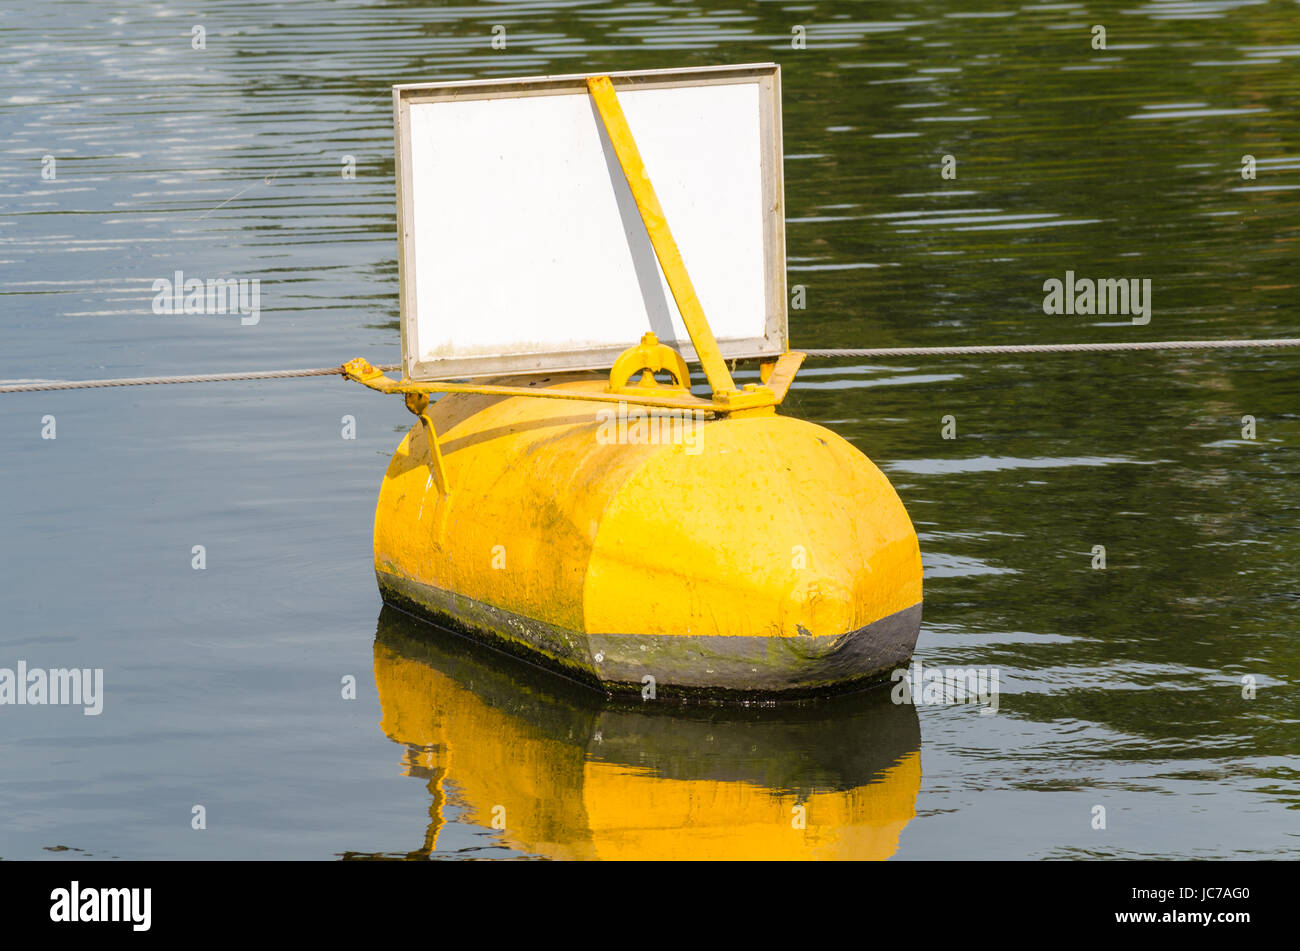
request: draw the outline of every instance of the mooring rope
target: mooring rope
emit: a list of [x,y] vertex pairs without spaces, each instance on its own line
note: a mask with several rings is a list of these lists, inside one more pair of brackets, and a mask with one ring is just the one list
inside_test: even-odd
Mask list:
[[[811,358],[868,358],[1002,355],[1040,353],[1194,350],[1300,347],[1300,338],[1247,339],[1172,341],[1145,341],[1086,343],[895,348],[805,349],[801,351]],[[106,387],[242,381],[344,375],[342,366],[320,368],[174,376],[164,376],[72,381],[37,381],[0,384],[0,393],[67,390]],[[380,365],[375,368],[385,372],[398,370],[400,365]]]
[[808,357],[823,358],[852,357],[859,358],[984,355],[1008,355],[1024,353],[1101,352],[1124,351],[1231,349],[1292,347],[1300,346],[1300,338],[1173,341],[1147,341],[1059,344],[966,346],[940,347],[847,349],[802,349]]
[[[344,375],[341,366],[323,368],[288,370],[254,371],[239,373],[147,377],[70,381],[35,381],[0,385],[0,393],[61,390],[141,385],[157,385],[187,383],[200,383],[276,379],[336,375]],[[399,370],[399,365],[382,365],[375,368],[384,371]]]

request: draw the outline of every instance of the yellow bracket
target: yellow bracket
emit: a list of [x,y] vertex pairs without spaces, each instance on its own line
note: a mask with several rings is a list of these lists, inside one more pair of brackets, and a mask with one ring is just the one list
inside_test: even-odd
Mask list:
[[795,375],[806,357],[803,352],[791,351],[781,355],[775,362],[764,362],[760,368],[760,376],[766,386],[772,393],[776,406],[783,402]]
[[[660,343],[654,333],[648,332],[643,336],[639,345],[628,349],[616,359],[611,370],[609,390],[616,393],[672,393],[689,392],[690,384],[689,370],[684,359],[672,348]],[[653,374],[666,371],[673,379],[671,388],[658,385]],[[643,373],[640,381],[634,386],[629,385],[630,378],[638,372]]]

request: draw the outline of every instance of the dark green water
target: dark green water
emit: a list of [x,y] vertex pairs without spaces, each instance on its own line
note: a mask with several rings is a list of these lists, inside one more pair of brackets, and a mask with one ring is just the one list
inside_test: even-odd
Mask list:
[[[657,711],[610,708],[527,671],[464,650],[381,609],[369,560],[372,508],[382,470],[410,419],[400,403],[330,379],[0,396],[0,667],[103,667],[104,710],[95,718],[69,707],[0,706],[0,858],[653,855],[658,821],[683,855],[751,851],[914,858],[1295,856],[1300,839],[1300,656],[1299,351],[809,362],[786,408],[841,432],[889,473],[917,525],[926,567],[926,618],[916,656],[925,664],[997,669],[1002,691],[996,716],[970,705],[897,707],[879,693],[795,711]],[[789,282],[806,286],[807,308],[790,315],[795,347],[844,347],[1300,336],[1300,7],[1293,3],[412,3],[172,4],[5,0],[0,22],[0,379],[108,377],[397,361],[390,83],[776,60],[783,65]],[[154,316],[152,282],[175,272],[262,280],[262,319]],[[1043,281],[1078,276],[1151,280],[1152,320],[1043,314]],[[781,841],[792,803],[807,805],[808,830]],[[1107,50],[1092,49],[1092,25],[1107,27]],[[193,805],[206,806],[207,829],[190,828]],[[490,49],[495,24],[507,27],[507,49]],[[357,439],[339,438],[346,414],[356,416]],[[340,698],[343,677],[356,677],[357,700]],[[206,27],[206,50],[191,48],[193,25]],[[41,439],[44,415],[57,419],[57,439]],[[356,157],[356,180],[339,175],[344,155]]]

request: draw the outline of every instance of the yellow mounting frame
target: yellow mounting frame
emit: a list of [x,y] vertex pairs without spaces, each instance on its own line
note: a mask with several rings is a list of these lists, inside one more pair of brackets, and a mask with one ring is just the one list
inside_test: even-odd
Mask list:
[[[649,333],[615,360],[607,393],[593,393],[503,385],[393,380],[359,357],[341,366],[343,376],[381,392],[406,394],[408,408],[419,417],[426,428],[433,448],[435,473],[444,492],[449,491],[427,407],[430,393],[465,393],[634,404],[661,408],[701,410],[717,415],[768,415],[782,402],[805,355],[794,350],[760,364],[760,384],[749,383],[737,388],[710,328],[608,75],[588,77],[587,85],[630,188],[658,260],[710,386],[713,398],[703,399],[689,392],[689,372],[681,356]],[[674,378],[671,387],[655,383],[653,373],[666,371]],[[629,380],[640,370],[643,374],[640,382],[629,386]]]

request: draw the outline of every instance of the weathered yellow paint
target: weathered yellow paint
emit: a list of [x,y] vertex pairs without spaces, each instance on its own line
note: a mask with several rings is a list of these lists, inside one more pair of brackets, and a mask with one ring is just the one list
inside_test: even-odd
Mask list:
[[[774,654],[758,640],[754,690],[777,692],[785,686],[821,691],[879,671],[850,666],[823,674],[799,672],[846,636],[915,606],[921,602],[921,565],[916,535],[900,500],[882,473],[860,452],[831,431],[801,420],[775,416],[684,421],[659,408],[623,423],[605,404],[456,393],[431,405],[426,412],[439,439],[450,495],[440,491],[425,426],[415,425],[397,451],[381,486],[375,521],[375,566],[385,598],[586,679],[637,685],[641,676],[626,666],[620,676],[593,656],[603,650],[594,637],[631,635],[647,638],[639,656],[620,660],[640,664],[662,685],[705,686],[712,663],[691,638],[740,638],[788,640],[789,648]],[[529,390],[563,391],[574,397],[602,394],[606,383],[592,373],[535,380]],[[633,441],[653,423],[667,439],[657,444]],[[723,689],[745,689],[743,671],[716,680]]]
[[[919,551],[910,520],[888,481],[861,453],[830,431],[785,416],[710,423],[701,434],[707,448],[687,463],[679,453],[651,453],[626,479],[605,508],[587,569],[583,620],[589,632],[626,631],[648,634],[762,635],[772,637],[843,634],[914,605],[922,599]],[[635,558],[624,550],[628,542],[637,545]]]
[[[850,758],[835,751],[853,746],[851,739],[828,740],[833,730],[853,729],[855,722],[809,723],[805,730],[819,749],[809,754],[822,781],[801,793],[769,780],[761,755],[785,756],[784,769],[794,766],[787,749],[749,756],[757,765],[739,775],[716,776],[737,769],[726,762],[713,764],[719,746],[748,749],[756,728],[752,722],[715,720],[701,727],[686,721],[666,724],[650,710],[626,712],[574,706],[529,691],[526,685],[469,663],[456,676],[395,649],[401,638],[382,640],[375,644],[374,667],[384,734],[409,749],[407,767],[438,778],[425,851],[435,849],[443,822],[441,790],[450,781],[465,809],[459,820],[491,828],[495,808],[503,809],[502,843],[516,850],[557,859],[655,860],[772,859],[887,859],[897,850],[899,833],[913,817],[922,774],[912,709],[878,709],[874,718],[893,717],[898,734],[884,749],[863,748]],[[618,749],[627,748],[631,761],[621,761]],[[672,745],[685,728],[688,742]],[[802,822],[796,822],[796,805],[803,808]]]

